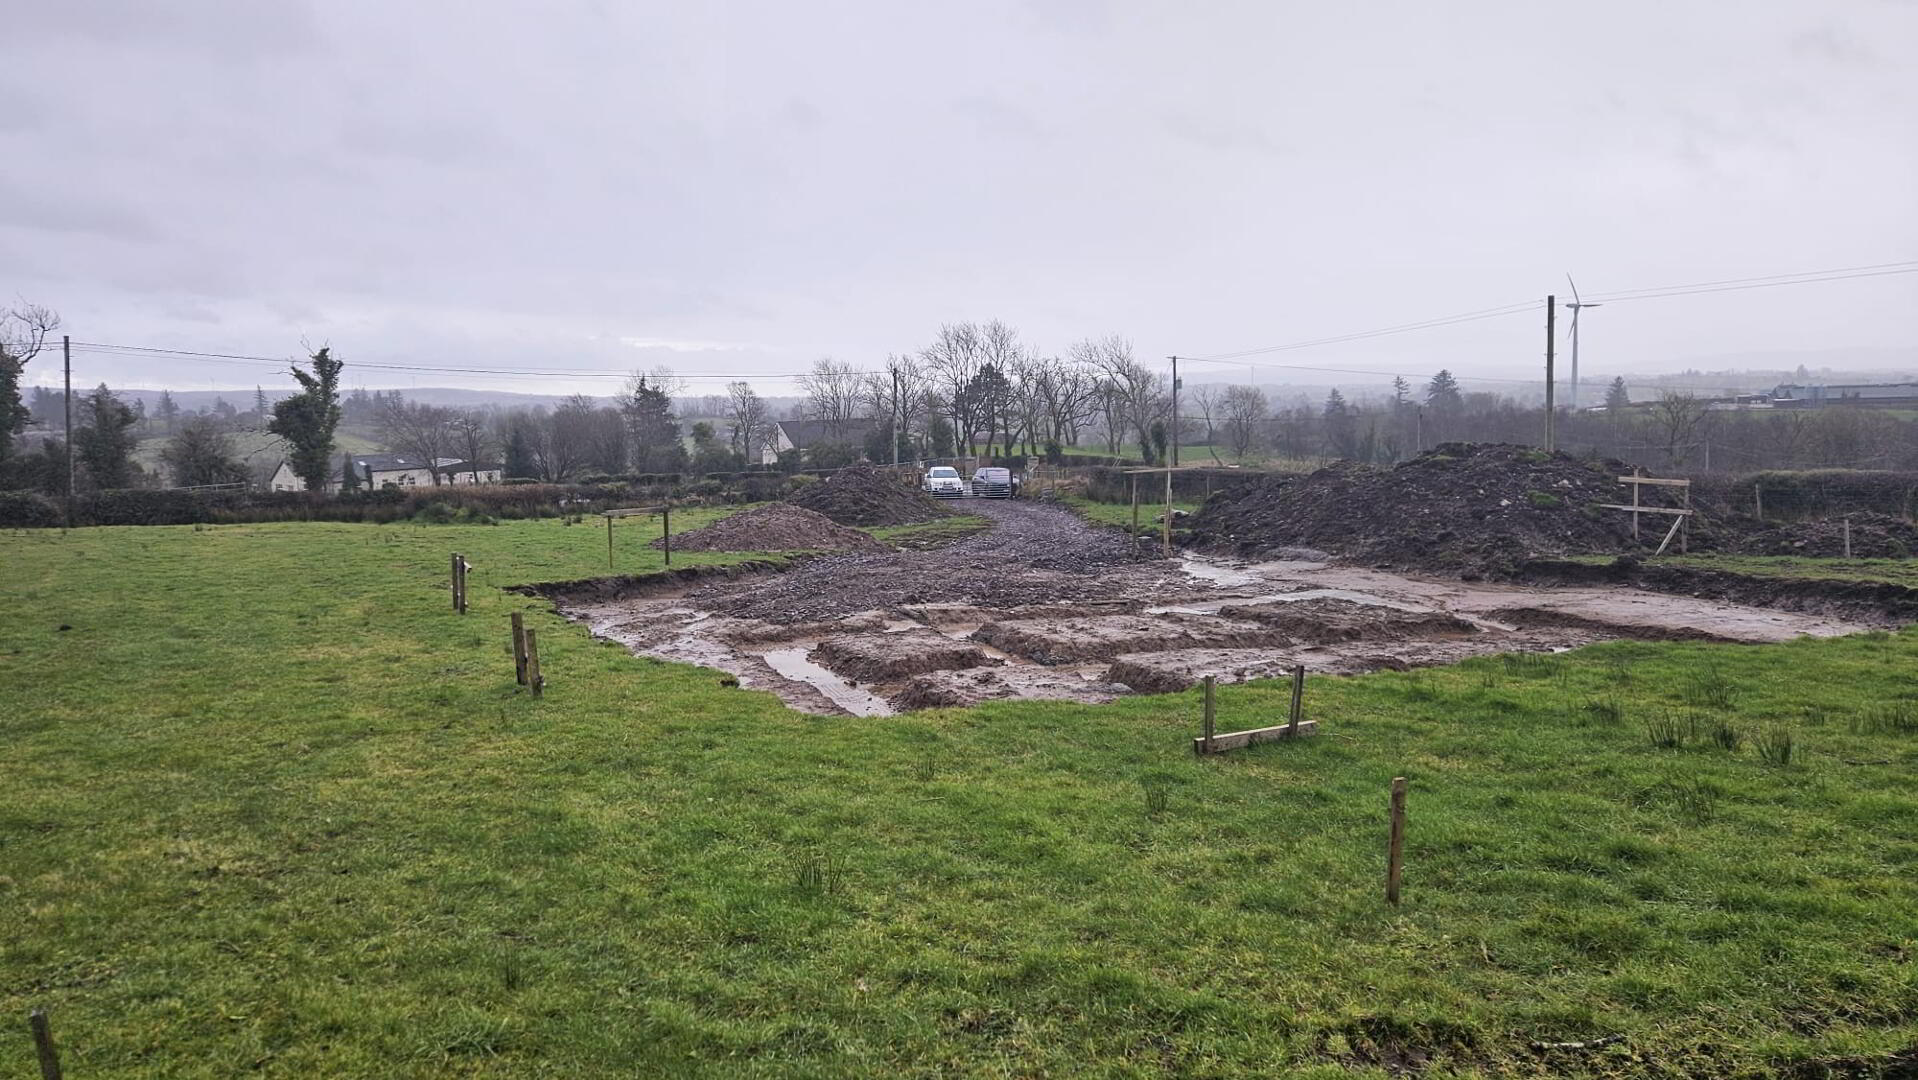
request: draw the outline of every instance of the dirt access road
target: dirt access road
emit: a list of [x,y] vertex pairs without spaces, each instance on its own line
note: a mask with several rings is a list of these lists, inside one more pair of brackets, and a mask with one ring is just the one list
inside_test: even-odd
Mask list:
[[1100,702],[1125,693],[1178,691],[1209,674],[1224,682],[1280,676],[1298,663],[1315,672],[1343,673],[1445,663],[1485,653],[1556,650],[1618,638],[1770,642],[1805,634],[1834,636],[1868,627],[1834,619],[1623,588],[1534,588],[1448,581],[1341,566],[1313,552],[1252,564],[1195,556],[1159,559],[1155,542],[1136,557],[1122,531],[1089,525],[1063,508],[1028,501],[968,500],[966,509],[993,519],[992,529],[935,550],[821,555],[786,571],[719,579],[633,596],[552,590],[562,612],[640,654],[716,667],[807,712],[869,715],[1014,697]]

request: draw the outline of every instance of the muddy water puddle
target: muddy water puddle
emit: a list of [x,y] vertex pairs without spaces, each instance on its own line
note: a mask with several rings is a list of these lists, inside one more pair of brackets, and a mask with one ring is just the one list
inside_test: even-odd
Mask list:
[[[1099,703],[1129,693],[1182,690],[1209,674],[1223,681],[1278,677],[1298,663],[1313,672],[1346,673],[1442,664],[1498,652],[1554,652],[1614,639],[1688,639],[1758,643],[1856,632],[1870,627],[1830,618],[1622,588],[1541,588],[1422,578],[1301,558],[1248,563],[1188,555],[1176,561],[1134,564],[1076,577],[1056,599],[1019,581],[1045,582],[1058,574],[1009,563],[978,572],[1009,576],[1021,603],[993,602],[960,581],[928,574],[926,587],[888,606],[806,623],[728,616],[728,599],[759,587],[750,579],[688,589],[686,595],[560,603],[561,612],[639,654],[730,672],[744,688],[772,691],[794,708],[812,713],[880,716],[915,709],[1022,697]],[[851,561],[842,588],[860,590],[860,563]]]

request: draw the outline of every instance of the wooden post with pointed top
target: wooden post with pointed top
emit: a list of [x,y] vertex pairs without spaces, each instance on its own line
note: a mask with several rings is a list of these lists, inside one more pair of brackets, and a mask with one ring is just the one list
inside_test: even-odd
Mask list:
[[1396,907],[1400,902],[1407,779],[1401,776],[1393,779],[1390,800],[1390,828],[1388,844],[1388,861],[1385,896],[1388,903]]
[[528,659],[525,628],[522,612],[512,612],[510,617],[512,644],[517,685],[526,685],[528,681],[527,671]]

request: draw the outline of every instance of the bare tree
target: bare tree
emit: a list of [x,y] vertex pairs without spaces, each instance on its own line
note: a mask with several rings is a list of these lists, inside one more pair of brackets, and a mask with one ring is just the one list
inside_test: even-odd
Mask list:
[[472,483],[480,483],[480,464],[484,458],[492,455],[498,445],[494,433],[494,427],[485,411],[475,409],[456,412],[449,420],[449,441],[456,453],[464,459],[471,468]]
[[392,450],[418,458],[429,469],[434,485],[440,484],[438,461],[453,444],[452,424],[456,414],[449,408],[395,399],[383,405],[376,419],[376,425],[382,439]]
[[893,432],[893,441],[897,445],[900,433],[910,433],[917,429],[916,423],[928,409],[928,380],[925,372],[909,354],[888,354],[884,371],[866,375],[861,391],[864,407],[869,415],[887,425]]
[[[1077,361],[1098,372],[1108,398],[1105,408],[1109,417],[1116,416],[1130,433],[1136,437],[1144,456],[1150,456],[1150,429],[1154,421],[1161,418],[1166,397],[1163,377],[1139,364],[1133,356],[1131,344],[1118,335],[1109,335],[1103,338],[1082,340],[1071,347],[1071,355]],[[1112,432],[1115,454],[1118,438]]]
[[1706,402],[1687,392],[1663,390],[1650,408],[1653,426],[1659,433],[1669,461],[1674,467],[1683,465],[1693,437],[1707,413],[1708,406]]
[[927,367],[932,385],[949,416],[954,430],[955,451],[969,454],[977,420],[977,402],[969,391],[984,363],[983,348],[978,327],[971,323],[943,325],[932,343],[922,350],[919,357]]
[[822,421],[829,436],[840,437],[847,424],[858,416],[862,399],[863,375],[851,365],[837,362],[829,358],[822,358],[814,362],[810,373],[799,377],[797,381],[805,394],[804,410],[807,418]]
[[1235,385],[1227,388],[1221,405],[1225,431],[1235,457],[1242,461],[1255,444],[1264,426],[1269,406],[1265,394],[1256,387]]
[[61,327],[62,321],[58,313],[47,307],[22,301],[14,306],[0,310],[0,352],[23,366],[39,354],[52,333]]
[[529,448],[535,466],[542,480],[557,482],[571,479],[581,471],[589,460],[599,408],[592,398],[575,394],[557,407],[534,428],[532,444]]
[[746,381],[736,381],[728,384],[727,402],[724,413],[730,428],[730,446],[733,451],[743,456],[751,464],[756,464],[768,439],[770,421],[766,405]]
[[1216,419],[1223,414],[1224,398],[1229,389],[1215,384],[1200,384],[1194,390],[1190,398],[1204,428],[1207,447],[1216,464],[1224,464],[1217,451],[1217,428]]

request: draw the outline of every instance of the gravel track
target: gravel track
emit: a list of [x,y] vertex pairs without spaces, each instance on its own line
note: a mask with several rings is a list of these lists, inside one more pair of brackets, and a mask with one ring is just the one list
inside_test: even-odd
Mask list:
[[995,527],[949,545],[926,551],[832,555],[809,559],[789,572],[750,583],[714,583],[685,598],[693,606],[723,614],[782,623],[814,621],[910,604],[959,602],[999,608],[1023,605],[1126,597],[1126,582],[1142,574],[1167,575],[1174,564],[1159,559],[1141,560],[1133,555],[1126,536],[1117,530],[1092,526],[1064,508],[1029,501],[978,499],[957,504],[958,509],[992,519]]

